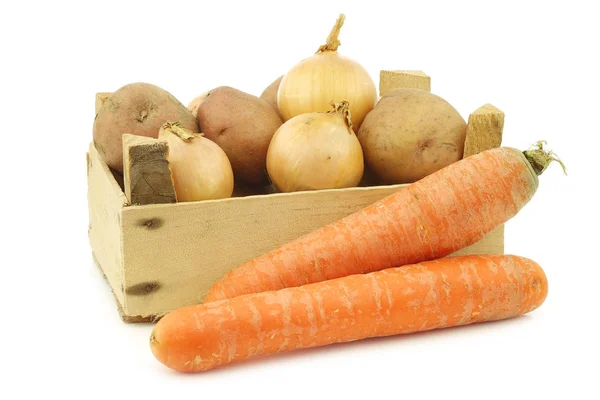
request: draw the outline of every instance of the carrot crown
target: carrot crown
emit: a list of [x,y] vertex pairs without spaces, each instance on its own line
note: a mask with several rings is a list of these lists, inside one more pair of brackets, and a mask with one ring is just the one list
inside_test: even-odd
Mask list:
[[534,145],[530,149],[523,152],[525,156],[531,165],[538,176],[542,174],[553,161],[558,162],[561,166],[566,176],[566,168],[563,162],[558,158],[554,152],[544,149],[544,145],[547,145],[546,141],[541,140]]

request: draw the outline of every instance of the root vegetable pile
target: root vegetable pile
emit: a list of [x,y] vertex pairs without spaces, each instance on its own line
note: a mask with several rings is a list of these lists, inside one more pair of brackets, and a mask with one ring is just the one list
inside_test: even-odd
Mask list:
[[[171,311],[159,320],[150,337],[151,351],[162,364],[181,372],[199,372],[258,356],[369,338],[416,332],[515,317],[540,308],[549,291],[545,273],[535,261],[521,256],[488,254],[453,256],[456,252],[474,244],[517,215],[535,196],[541,175],[553,161],[562,162],[540,142],[526,151],[504,147],[464,153],[466,134],[471,139],[473,128],[447,100],[426,90],[389,86],[379,100],[371,75],[361,64],[338,53],[340,30],[346,18],[341,14],[325,43],[313,56],[303,59],[268,85],[259,97],[228,86],[199,89],[186,107],[166,90],[147,83],[128,84],[111,94],[99,108],[94,121],[93,140],[99,154],[118,179],[123,170],[123,134],[160,138],[162,181],[173,184],[177,203],[216,200],[213,205],[240,203],[217,200],[235,196],[277,196],[282,201],[300,195],[279,193],[336,189],[332,193],[351,187],[407,183],[379,201],[236,266],[214,282],[203,303]],[[347,196],[371,189],[359,188],[342,192]],[[495,140],[499,141],[503,128],[497,124]],[[272,71],[271,80],[282,72]]]

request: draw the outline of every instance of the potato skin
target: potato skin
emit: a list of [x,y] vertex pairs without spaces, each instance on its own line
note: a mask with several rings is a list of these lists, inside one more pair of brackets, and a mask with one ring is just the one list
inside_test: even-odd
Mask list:
[[273,108],[264,100],[231,87],[223,86],[210,91],[209,95],[197,110],[197,120],[204,136],[217,143],[225,152],[230,160],[236,181],[250,186],[265,185],[268,181],[266,170],[266,154],[272,137],[283,122]]
[[390,184],[414,182],[452,163],[462,159],[463,155],[467,124],[460,114],[445,100],[429,92],[416,89],[394,89],[381,98],[374,109],[366,117],[357,135],[365,155],[365,162],[383,183]]
[[123,168],[122,137],[124,133],[157,138],[160,127],[167,121],[179,122],[184,127],[194,132],[199,132],[198,124],[193,114],[170,93],[159,87],[147,83],[139,82],[126,85],[120,88],[109,97],[97,113],[94,123],[93,133],[94,143],[99,152],[110,167],[122,173]]

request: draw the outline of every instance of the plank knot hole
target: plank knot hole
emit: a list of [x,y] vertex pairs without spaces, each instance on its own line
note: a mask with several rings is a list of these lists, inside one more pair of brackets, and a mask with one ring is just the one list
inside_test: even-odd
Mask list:
[[162,226],[164,221],[160,218],[152,218],[150,219],[143,219],[138,221],[137,224],[143,228],[151,229],[155,229],[158,228]]

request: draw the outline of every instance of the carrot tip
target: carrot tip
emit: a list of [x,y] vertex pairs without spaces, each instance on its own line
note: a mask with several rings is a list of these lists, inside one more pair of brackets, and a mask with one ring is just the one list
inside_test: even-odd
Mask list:
[[561,166],[565,175],[567,175],[566,168],[564,164],[553,151],[547,150],[543,148],[548,142],[541,140],[535,144],[528,150],[524,151],[523,153],[527,159],[538,176],[542,174],[553,161],[558,162]]
[[157,346],[159,344],[158,340],[157,340],[154,332],[152,332],[150,338],[150,345],[153,346]]

